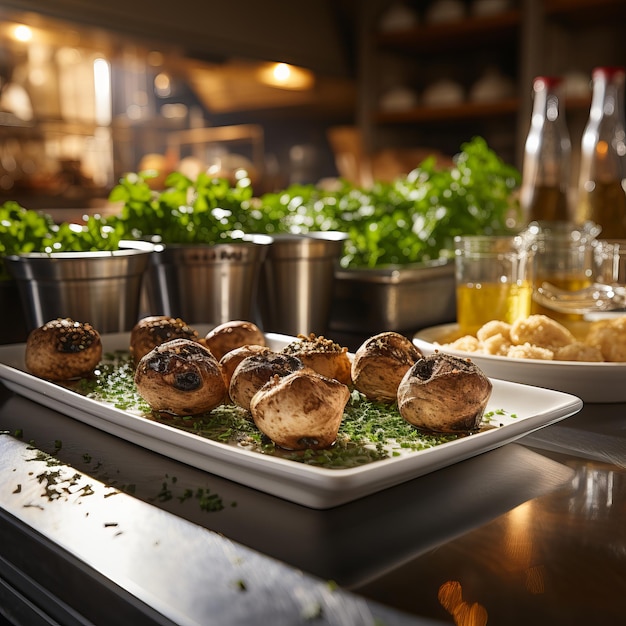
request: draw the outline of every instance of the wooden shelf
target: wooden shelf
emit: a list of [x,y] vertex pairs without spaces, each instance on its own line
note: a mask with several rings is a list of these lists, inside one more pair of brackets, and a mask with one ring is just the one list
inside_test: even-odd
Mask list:
[[603,21],[610,17],[622,17],[626,16],[626,0],[547,0],[545,6],[545,13],[548,17],[561,19],[570,23],[577,23],[596,22]]
[[[409,29],[376,34],[376,43],[382,48],[402,50],[409,52],[428,52],[459,49],[471,44],[486,44],[495,41],[501,41],[514,36],[521,23],[521,14],[519,10],[511,10],[494,16],[484,17],[470,17],[454,22],[429,26],[419,26]],[[516,45],[516,40],[512,40],[512,45]]]
[[459,121],[497,116],[516,115],[519,109],[520,103],[519,98],[511,98],[490,103],[477,103],[469,102],[458,105],[446,107],[417,107],[403,111],[393,112],[379,111],[374,114],[374,122],[380,124],[399,124],[458,120]]
[[[501,101],[484,103],[480,102],[476,103],[469,102],[453,106],[429,107],[417,107],[401,111],[378,111],[374,113],[373,122],[379,124],[405,124],[409,123],[461,121],[499,116],[515,115],[519,112],[520,98],[509,98]],[[566,110],[576,111],[581,110],[588,110],[591,102],[590,97],[567,98],[565,105]]]

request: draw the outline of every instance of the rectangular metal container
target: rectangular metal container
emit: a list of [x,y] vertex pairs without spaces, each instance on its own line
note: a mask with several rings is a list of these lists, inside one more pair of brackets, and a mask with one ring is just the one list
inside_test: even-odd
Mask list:
[[452,261],[427,264],[415,264],[377,269],[358,269],[336,270],[331,314],[330,329],[341,332],[374,334],[386,331],[404,332],[456,321],[455,267]]

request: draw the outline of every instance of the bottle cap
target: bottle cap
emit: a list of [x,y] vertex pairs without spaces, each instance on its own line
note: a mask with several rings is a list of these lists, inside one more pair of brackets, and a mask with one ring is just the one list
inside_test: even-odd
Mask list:
[[594,68],[592,75],[593,78],[600,75],[605,76],[610,79],[616,76],[622,75],[622,76],[626,74],[626,68],[622,66],[602,66]]
[[536,86],[540,86],[540,84],[544,85],[547,87],[555,87],[561,84],[563,79],[558,76],[537,76],[532,83]]

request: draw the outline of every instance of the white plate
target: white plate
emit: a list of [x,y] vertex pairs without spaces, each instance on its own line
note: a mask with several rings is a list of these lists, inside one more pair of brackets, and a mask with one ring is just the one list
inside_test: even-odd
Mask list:
[[[553,391],[525,387],[509,382],[495,381],[487,411],[503,409],[507,413],[501,417],[502,426],[442,444],[432,448],[374,462],[358,468],[340,469],[326,469],[257,453],[210,440],[161,423],[145,419],[85,397],[47,381],[35,377],[24,371],[24,343],[0,347],[0,379],[11,390],[80,421],[156,452],[198,468],[299,504],[318,509],[334,507],[398,484],[495,448],[576,413],[583,407],[579,398]],[[102,336],[104,352],[128,349],[129,334],[113,334]],[[279,349],[293,339],[283,335],[267,334],[269,347]]]
[[[626,402],[626,363],[601,363],[507,358],[502,356],[479,354],[446,348],[445,352],[453,355],[471,358],[489,377],[556,390],[576,395],[587,403],[607,403]],[[447,324],[421,330],[414,335],[413,343],[426,355],[438,350],[443,351],[440,345],[448,342],[450,337],[459,336],[458,324]]]

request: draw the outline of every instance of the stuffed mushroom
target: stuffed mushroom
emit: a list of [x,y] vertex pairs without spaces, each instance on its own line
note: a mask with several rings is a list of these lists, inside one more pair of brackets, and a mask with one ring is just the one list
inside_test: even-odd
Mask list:
[[254,395],[250,403],[250,411],[254,422],[260,431],[280,447],[291,450],[318,449],[329,448],[336,440],[344,410],[350,395],[349,388],[336,380],[322,376],[309,368],[304,368],[283,377],[275,376]]
[[252,322],[236,320],[224,323],[217,326],[208,333],[205,337],[205,342],[207,346],[218,360],[230,351],[239,347],[246,345],[266,345],[265,337],[261,330]]
[[285,376],[304,367],[302,361],[294,356],[269,351],[265,353],[261,353],[244,358],[234,371],[230,380],[229,395],[233,403],[249,411],[251,399],[258,390],[271,379],[276,376],[281,377]]
[[130,336],[130,351],[133,358],[137,364],[143,356],[159,345],[168,341],[179,338],[195,341],[201,340],[198,332],[181,319],[163,315],[161,316],[149,316],[142,319],[132,328]]
[[406,337],[398,333],[390,331],[378,334],[367,339],[356,351],[352,362],[351,373],[353,386],[370,400],[389,403],[396,402],[399,385],[407,370],[423,356],[416,346]]
[[266,355],[273,351],[267,346],[255,345],[245,345],[234,349],[226,353],[219,361],[226,383],[228,389],[235,370],[244,359],[251,356]]
[[154,411],[180,416],[194,415],[210,411],[225,401],[227,397],[226,384],[218,361],[207,348],[195,341],[184,339],[175,339],[157,346],[140,360],[135,373],[135,381],[138,392]]
[[351,363],[348,353],[348,349],[322,336],[317,336],[312,333],[307,336],[301,335],[282,349],[283,354],[296,356],[308,367],[326,377],[335,379],[346,385],[351,385]]
[[407,371],[398,388],[398,409],[403,418],[408,422],[421,429],[437,432],[470,432],[478,429],[492,391],[492,382],[472,361],[441,353],[434,353],[419,360]]
[[102,357],[102,346],[100,334],[89,323],[81,322],[68,318],[59,318],[50,321],[40,327],[33,330],[27,338],[25,349],[25,365],[27,370],[34,375],[45,379],[59,381],[80,378],[90,375],[99,363]]

